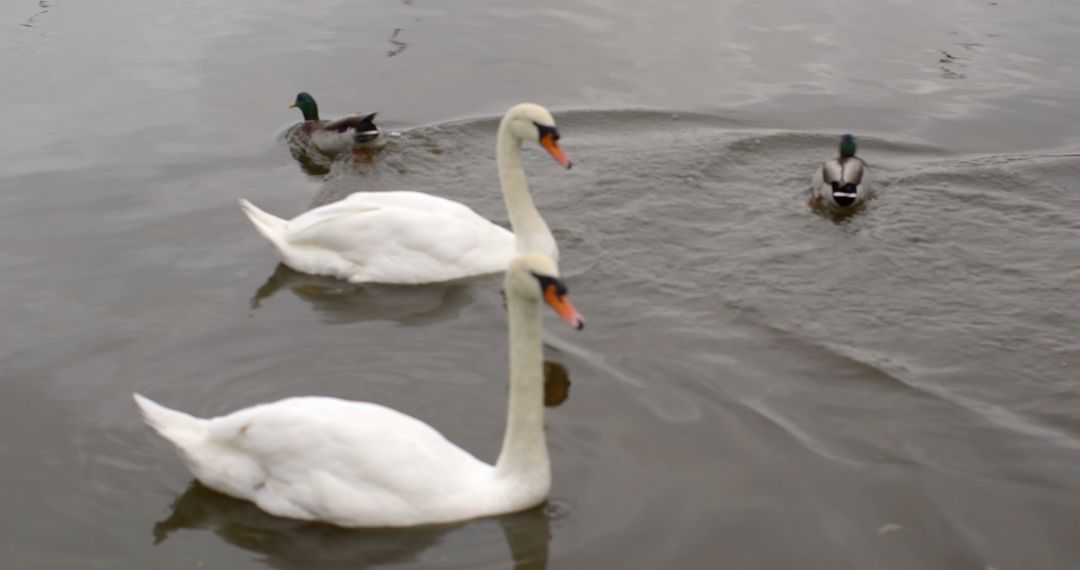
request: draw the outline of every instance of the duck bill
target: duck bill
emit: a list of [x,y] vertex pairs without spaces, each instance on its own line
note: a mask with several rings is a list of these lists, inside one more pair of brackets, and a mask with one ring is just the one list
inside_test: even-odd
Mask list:
[[568,169],[572,167],[572,163],[560,146],[552,133],[547,133],[541,138],[540,143],[551,155],[558,164]]
[[296,108],[298,107],[297,103],[293,102],[288,108]]
[[565,295],[559,295],[556,286],[552,285],[544,291],[544,299],[547,304],[551,306],[567,325],[576,330],[580,330],[584,328],[585,322],[584,318],[573,306]]

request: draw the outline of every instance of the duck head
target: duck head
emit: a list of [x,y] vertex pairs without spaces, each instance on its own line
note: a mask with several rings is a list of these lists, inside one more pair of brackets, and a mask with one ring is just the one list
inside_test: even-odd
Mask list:
[[857,145],[854,136],[850,134],[845,134],[841,137],[839,146],[840,158],[843,159],[854,157],[857,150]]
[[318,121],[319,117],[318,108],[315,100],[308,92],[301,92],[297,94],[294,102],[290,106],[290,108],[298,108],[302,111],[305,121]]

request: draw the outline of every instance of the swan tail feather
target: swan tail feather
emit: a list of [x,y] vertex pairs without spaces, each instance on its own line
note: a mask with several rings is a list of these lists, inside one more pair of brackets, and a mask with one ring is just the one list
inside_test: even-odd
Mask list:
[[287,221],[266,212],[260,209],[246,199],[240,198],[239,203],[244,212],[260,234],[277,246],[288,225]]
[[199,441],[205,439],[207,430],[207,420],[195,417],[188,414],[167,408],[137,393],[133,397],[142,414],[144,421],[162,436],[182,449],[186,448]]

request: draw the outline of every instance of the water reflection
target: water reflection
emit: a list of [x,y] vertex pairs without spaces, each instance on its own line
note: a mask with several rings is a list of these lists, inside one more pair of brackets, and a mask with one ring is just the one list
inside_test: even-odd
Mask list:
[[865,210],[867,204],[870,200],[869,196],[867,200],[853,207],[841,210],[824,207],[811,207],[817,214],[829,220],[836,225],[842,225],[849,222],[857,215]]
[[468,560],[456,560],[463,567],[487,566],[506,556],[506,551],[491,539],[491,521],[498,522],[515,568],[546,568],[550,537],[549,515],[545,506],[505,516],[449,525],[436,525],[406,529],[347,529],[324,524],[273,517],[264,513],[251,503],[220,494],[193,482],[174,504],[171,515],[153,526],[154,543],[159,545],[180,529],[209,529],[231,544],[262,555],[268,566],[284,570],[331,568],[362,568],[421,561],[422,553],[452,539],[466,538],[471,547],[466,553],[458,549],[438,557],[437,566],[445,565],[448,557],[466,556]]
[[544,391],[544,403],[546,407],[557,407],[564,403],[569,397],[571,384],[568,372],[565,366],[559,362],[545,360],[543,365],[545,382]]
[[[961,68],[968,66],[965,62],[970,60],[970,58],[955,56],[944,50],[940,50],[941,56],[938,61],[940,68],[943,72],[942,77],[946,79],[964,79],[968,76],[964,73],[956,69]],[[979,46],[979,44],[968,43],[968,49]]]
[[395,28],[388,41],[395,47],[388,51],[388,57],[394,57],[403,53],[409,44],[398,39],[399,35],[403,30],[402,28]]
[[329,174],[332,162],[331,158],[315,149],[311,144],[308,136],[302,128],[302,124],[295,124],[282,134],[281,138],[286,144],[292,156],[298,163],[302,171],[310,176],[320,178]]
[[31,16],[29,17],[22,23],[20,25],[24,27],[34,27],[38,18],[48,13],[52,5],[46,0],[39,0],[38,4],[39,10]]
[[251,299],[251,310],[257,310],[280,290],[287,289],[298,298],[311,304],[312,308],[329,323],[343,324],[369,320],[390,320],[409,325],[423,325],[455,318],[463,308],[474,301],[472,286],[475,280],[413,286],[405,285],[371,284],[358,285],[336,278],[301,273],[279,263],[275,270],[259,288]]

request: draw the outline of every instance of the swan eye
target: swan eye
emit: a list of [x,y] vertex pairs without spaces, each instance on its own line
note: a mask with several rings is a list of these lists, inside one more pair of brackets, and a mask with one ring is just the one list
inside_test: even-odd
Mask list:
[[539,138],[542,140],[546,137],[550,135],[554,141],[558,141],[560,139],[560,135],[558,131],[555,127],[542,125],[534,122],[534,124],[538,130],[539,134]]
[[554,285],[556,295],[559,297],[564,297],[567,293],[567,289],[564,283],[559,279],[552,277],[533,273],[533,275],[539,282],[542,292],[547,292]]

